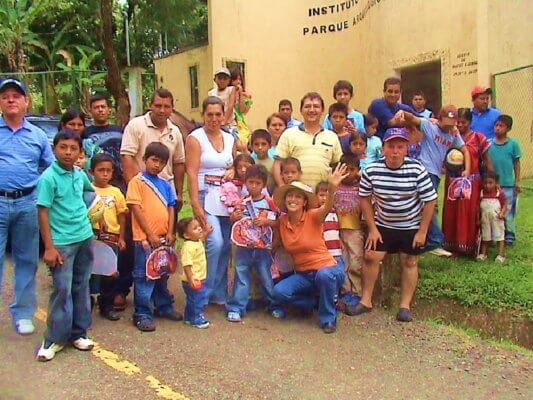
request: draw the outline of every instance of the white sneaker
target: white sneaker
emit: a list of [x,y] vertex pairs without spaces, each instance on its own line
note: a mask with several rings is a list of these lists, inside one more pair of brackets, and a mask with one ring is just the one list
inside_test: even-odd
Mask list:
[[21,335],[28,335],[32,334],[35,330],[34,324],[33,323],[31,319],[21,319],[15,322],[17,333]]
[[506,262],[506,257],[501,255],[499,255],[495,258],[495,262],[500,263],[502,264]]
[[437,248],[435,249],[430,251],[430,255],[431,254],[441,257],[451,257],[453,254],[451,252],[447,251],[442,248]]
[[94,347],[94,342],[90,339],[84,337],[80,337],[72,342],[72,345],[77,349],[83,351],[88,351],[93,349]]
[[60,344],[53,343],[47,348],[43,347],[46,346],[44,340],[37,354],[37,360],[43,362],[49,361],[53,359],[55,356],[57,352],[61,351],[64,347],[63,345],[58,345]]
[[477,261],[486,261],[487,259],[487,255],[483,254],[479,254],[476,258]]
[[228,312],[227,316],[227,320],[230,322],[241,322],[241,315],[237,312]]

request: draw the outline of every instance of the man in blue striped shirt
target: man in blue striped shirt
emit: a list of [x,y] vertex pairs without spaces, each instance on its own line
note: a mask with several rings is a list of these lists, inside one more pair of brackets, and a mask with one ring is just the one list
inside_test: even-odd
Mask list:
[[0,287],[1,285],[5,251],[8,234],[11,240],[11,251],[14,267],[14,300],[9,306],[15,328],[20,335],[31,334],[34,330],[33,317],[36,307],[35,275],[38,263],[38,243],[39,239],[35,188],[39,177],[39,169],[50,166],[54,158],[45,133],[39,128],[29,123],[24,117],[28,107],[29,101],[26,89],[22,82],[14,78],[6,78],[0,82],[0,108],[2,112],[0,119]]
[[[413,321],[410,306],[416,288],[418,277],[418,255],[424,251],[429,226],[436,203],[437,196],[427,171],[421,163],[416,160],[407,158],[408,138],[407,130],[401,128],[388,128],[384,136],[383,158],[368,165],[363,172],[360,183],[361,208],[368,227],[368,237],[365,244],[365,264],[362,269],[362,295],[360,303],[349,314],[358,315],[372,311],[372,293],[379,274],[379,265],[387,253],[399,253],[402,268],[400,309],[396,319],[403,322]],[[376,205],[376,212],[373,211],[372,200]]]

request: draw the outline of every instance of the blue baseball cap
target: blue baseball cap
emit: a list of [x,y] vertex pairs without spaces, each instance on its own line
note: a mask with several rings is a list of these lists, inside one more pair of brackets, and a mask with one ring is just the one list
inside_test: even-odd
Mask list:
[[24,84],[18,79],[13,77],[9,77],[0,81],[0,92],[1,92],[10,87],[17,89],[21,93],[26,96],[27,95],[27,91]]
[[384,135],[383,141],[385,142],[389,140],[396,139],[396,138],[401,139],[408,141],[408,133],[406,129],[402,128],[390,128],[388,129],[387,129]]

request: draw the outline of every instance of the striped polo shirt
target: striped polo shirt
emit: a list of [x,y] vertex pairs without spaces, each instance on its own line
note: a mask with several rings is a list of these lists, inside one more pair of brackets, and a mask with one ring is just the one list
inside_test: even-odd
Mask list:
[[437,199],[437,195],[430,180],[428,172],[419,161],[406,157],[401,167],[394,169],[387,168],[384,158],[372,163],[363,171],[360,183],[359,193],[361,197],[373,196],[373,201],[377,204],[375,216],[376,225],[392,229],[409,230],[419,228],[421,219],[423,204]]
[[330,254],[335,257],[342,256],[342,247],[340,237],[339,228],[340,230],[339,222],[337,214],[333,210],[327,214],[327,215],[324,221],[323,228],[323,235],[326,246]]
[[309,133],[304,130],[304,123],[299,126],[287,129],[282,134],[277,145],[276,150],[278,157],[283,158],[292,157],[296,158],[300,161],[302,172],[302,176],[301,181],[314,188],[321,181],[327,181],[330,170],[330,164],[339,162],[342,153],[342,149],[337,135],[333,132],[326,129],[321,129],[318,133],[314,134]]

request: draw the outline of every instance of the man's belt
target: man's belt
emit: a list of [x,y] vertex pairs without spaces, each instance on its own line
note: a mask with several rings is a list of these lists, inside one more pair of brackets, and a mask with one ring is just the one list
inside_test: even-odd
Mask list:
[[7,191],[0,190],[0,197],[2,197],[12,199],[16,199],[21,198],[30,194],[34,191],[35,187],[34,185],[33,187],[16,190],[11,192]]

